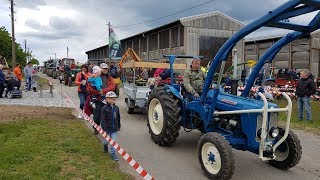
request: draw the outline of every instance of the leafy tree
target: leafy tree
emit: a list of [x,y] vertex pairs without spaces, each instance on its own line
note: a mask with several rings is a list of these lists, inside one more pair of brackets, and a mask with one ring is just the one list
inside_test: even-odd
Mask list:
[[28,62],[32,62],[32,64],[39,65],[39,61],[37,59],[33,58]]
[[[0,27],[0,55],[6,58],[9,65],[10,67],[12,64],[12,43],[11,45],[12,38],[11,36],[4,26]],[[26,65],[26,60],[27,54],[25,53],[24,52],[20,45],[21,44],[15,43],[16,53],[16,62],[20,64],[21,64],[22,67]]]

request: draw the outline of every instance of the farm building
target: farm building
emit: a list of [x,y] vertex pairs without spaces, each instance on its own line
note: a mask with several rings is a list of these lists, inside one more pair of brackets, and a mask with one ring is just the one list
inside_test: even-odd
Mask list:
[[[217,11],[209,13],[181,18],[178,20],[170,23],[135,35],[121,40],[122,55],[128,48],[131,48],[140,56],[143,61],[159,61],[162,57],[163,54],[190,55],[199,55],[205,57],[201,65],[206,66],[209,60],[213,59],[217,52],[226,40],[230,37],[238,30],[244,26],[241,22],[220,12]],[[104,59],[108,57],[108,45],[107,45],[86,52],[88,59]],[[241,41],[235,46],[238,50],[238,56],[239,60],[244,58],[242,55],[244,43],[245,42]],[[226,67],[230,66],[232,64],[231,57],[227,60]],[[189,65],[191,60],[186,63]]]
[[[271,65],[277,69],[289,68],[290,69],[309,69],[315,77],[319,77],[320,68],[319,64],[320,44],[320,31],[316,31],[310,35],[296,40],[286,46],[282,48],[276,56]],[[258,60],[269,47],[286,34],[282,34],[278,35],[274,35],[264,36],[254,38],[246,39],[245,42],[244,55],[246,61],[250,59],[254,60]]]

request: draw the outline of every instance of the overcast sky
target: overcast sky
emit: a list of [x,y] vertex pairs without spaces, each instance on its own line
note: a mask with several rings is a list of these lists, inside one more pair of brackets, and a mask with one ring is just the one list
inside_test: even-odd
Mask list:
[[[18,43],[23,44],[25,39],[27,40],[27,46],[32,50],[32,54],[41,62],[48,59],[56,54],[59,59],[67,56],[67,47],[69,47],[69,57],[72,57],[81,62],[85,62],[88,59],[84,52],[95,48],[107,44],[107,33],[98,39],[103,33],[107,31],[107,23],[109,20],[113,26],[124,25],[141,22],[173,13],[202,3],[209,0],[139,0],[85,0],[15,0],[15,20],[16,39]],[[171,17],[141,25],[124,28],[115,28],[114,30],[120,39],[133,35],[138,33],[173,21],[183,17],[214,11],[220,11],[245,23],[249,22],[273,9],[277,6],[287,1],[285,0],[270,0],[266,1],[256,0],[216,0],[203,6],[189,10]],[[0,0],[0,26],[5,26],[11,34],[9,0]]]

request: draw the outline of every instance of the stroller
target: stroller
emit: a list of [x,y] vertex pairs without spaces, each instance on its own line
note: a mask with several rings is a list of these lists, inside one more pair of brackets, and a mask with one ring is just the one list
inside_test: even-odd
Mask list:
[[20,81],[14,78],[13,78],[9,80],[5,80],[4,87],[3,97],[6,97],[10,99],[13,98],[22,98],[23,94],[22,96],[22,91],[20,89],[21,84]]

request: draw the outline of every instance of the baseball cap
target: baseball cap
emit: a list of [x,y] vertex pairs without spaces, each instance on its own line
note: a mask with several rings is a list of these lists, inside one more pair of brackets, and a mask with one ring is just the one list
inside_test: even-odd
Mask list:
[[106,93],[106,97],[111,98],[117,98],[117,95],[112,91],[108,91],[110,92]]
[[107,64],[105,63],[101,63],[100,68],[104,69],[109,68]]

